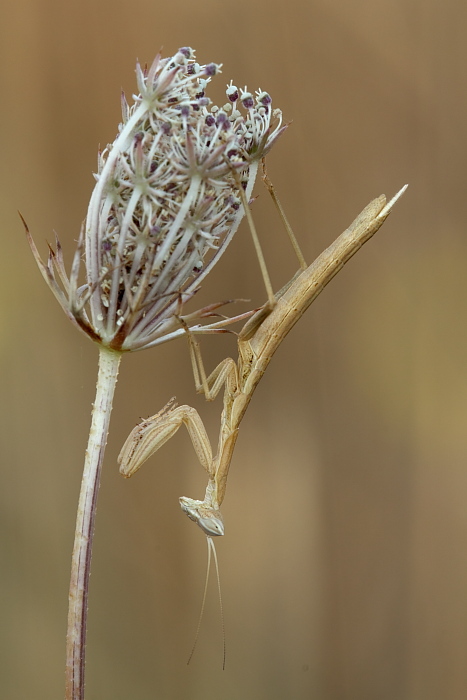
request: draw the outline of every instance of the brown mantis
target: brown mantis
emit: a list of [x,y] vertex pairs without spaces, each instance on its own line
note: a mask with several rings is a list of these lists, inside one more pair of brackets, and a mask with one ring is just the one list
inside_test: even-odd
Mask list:
[[384,194],[370,202],[349,227],[312,264],[296,274],[288,284],[274,296],[249,319],[238,336],[238,359],[226,358],[206,378],[198,344],[192,334],[188,334],[194,375],[197,391],[204,394],[207,400],[213,400],[224,386],[223,407],[217,452],[213,457],[209,439],[199,414],[190,406],[177,406],[173,399],[158,413],[139,424],[130,434],[119,455],[120,473],[126,477],[132,476],[152,454],[174,435],[182,424],[186,425],[197,456],[208,475],[208,484],[203,502],[182,496],[179,504],[189,518],[198,524],[208,537],[224,535],[224,527],[220,507],[224,499],[228,474],[240,424],[254,392],[274,353],[287,334],[326,285],[363,244],[373,236],[388,216],[393,206],[406,189],[406,184],[388,204]]
[[[403,187],[388,204],[384,194],[370,202],[349,227],[311,265],[307,267],[270,183],[265,175],[265,182],[283,219],[302,269],[274,296],[249,208],[244,195],[243,202],[265,281],[268,300],[245,324],[238,336],[238,359],[225,358],[207,378],[198,343],[182,317],[180,321],[188,336],[196,390],[212,401],[224,386],[223,408],[217,450],[215,457],[203,423],[196,409],[186,405],[178,406],[172,398],[161,411],[140,423],[129,435],[119,455],[120,473],[126,477],[132,476],[150,456],[175,434],[182,424],[186,426],[198,458],[209,476],[204,501],[180,496],[181,509],[207,534],[208,564],[202,607],[194,642],[188,664],[195,649],[205,600],[212,552],[215,559],[218,589],[222,615],[222,604],[216,553],[212,537],[224,535],[224,525],[220,507],[224,499],[228,474],[240,424],[254,392],[274,353],[287,334],[325,286],[366,241],[376,233],[407,186]],[[225,668],[225,640],[224,636],[224,664]]]

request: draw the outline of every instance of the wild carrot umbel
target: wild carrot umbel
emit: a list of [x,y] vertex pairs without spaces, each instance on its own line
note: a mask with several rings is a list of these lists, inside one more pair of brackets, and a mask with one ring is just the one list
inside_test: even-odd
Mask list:
[[[138,92],[131,107],[122,96],[123,118],[115,141],[99,154],[95,187],[68,276],[59,240],[44,263],[26,227],[27,237],[42,274],[70,320],[100,346],[99,373],[78,509],[70,586],[67,644],[66,700],[84,700],[85,647],[88,586],[97,495],[121,353],[152,347],[188,332],[222,332],[223,326],[248,314],[202,326],[199,321],[214,315],[221,303],[212,304],[181,318],[181,307],[199,290],[199,285],[219,259],[238,228],[244,213],[239,187],[250,197],[260,162],[284,129],[280,110],[273,111],[270,95],[262,90],[253,95],[228,84],[226,104],[220,108],[212,105],[204,89],[221,68],[214,63],[199,66],[191,48],[183,47],[171,58],[156,57],[149,69],[136,68]],[[80,281],[80,268],[84,256],[85,279]]]

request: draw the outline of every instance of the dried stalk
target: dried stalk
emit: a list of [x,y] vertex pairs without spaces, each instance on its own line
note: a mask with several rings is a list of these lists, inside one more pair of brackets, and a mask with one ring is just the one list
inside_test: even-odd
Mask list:
[[84,695],[85,648],[87,623],[88,593],[94,525],[101,471],[107,439],[111,412],[121,355],[101,346],[99,354],[99,366],[95,400],[92,411],[92,418],[82,480],[77,514],[70,583],[67,637],[66,648],[66,700],[83,700]]

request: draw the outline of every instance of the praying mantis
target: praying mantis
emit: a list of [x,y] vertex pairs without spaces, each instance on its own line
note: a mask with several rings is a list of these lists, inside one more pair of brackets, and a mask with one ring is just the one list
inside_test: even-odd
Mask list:
[[[269,300],[250,317],[238,335],[238,359],[225,358],[207,378],[204,368],[198,343],[181,316],[180,321],[188,336],[196,390],[212,401],[224,387],[223,406],[217,451],[214,456],[203,422],[195,409],[186,405],[178,406],[173,399],[160,411],[135,427],[124,444],[118,459],[121,475],[130,477],[137,472],[145,461],[176,433],[182,424],[186,426],[199,461],[207,473],[208,481],[204,501],[181,496],[180,505],[187,516],[199,526],[208,537],[208,548],[211,537],[224,535],[224,526],[220,508],[224,499],[229,469],[241,422],[255,390],[277,348],[291,329],[328,283],[365,242],[374,235],[386,219],[395,203],[406,190],[407,184],[387,203],[384,194],[370,202],[347,229],[308,267],[298,251],[301,269],[277,294],[273,294],[245,195],[243,203],[258,254]],[[265,181],[279,210],[283,214],[271,184]]]
[[[224,625],[220,584],[216,552],[212,538],[224,535],[224,525],[220,508],[224,499],[230,465],[241,422],[256,388],[277,348],[291,329],[328,283],[365,242],[373,236],[384,222],[396,202],[406,190],[407,184],[387,203],[384,194],[371,201],[350,225],[311,265],[307,266],[270,182],[264,172],[264,180],[278,209],[300,263],[300,270],[277,294],[273,293],[260,245],[246,198],[241,187],[239,190],[257,253],[269,300],[250,317],[238,335],[238,359],[226,358],[206,377],[199,344],[183,317],[179,320],[188,338],[196,390],[208,400],[214,400],[224,386],[223,405],[217,451],[214,457],[204,425],[197,411],[188,405],[177,406],[173,397],[158,413],[143,421],[132,430],[123,446],[118,458],[121,474],[128,478],[137,472],[145,461],[176,433],[183,423],[186,427],[199,461],[208,475],[208,483],[203,501],[182,496],[179,500],[182,511],[201,528],[207,537],[208,553],[208,564],[201,611],[189,663],[195,650],[206,597],[211,557],[211,551],[214,556],[223,630]],[[223,668],[225,668],[226,653],[225,638],[223,633]]]

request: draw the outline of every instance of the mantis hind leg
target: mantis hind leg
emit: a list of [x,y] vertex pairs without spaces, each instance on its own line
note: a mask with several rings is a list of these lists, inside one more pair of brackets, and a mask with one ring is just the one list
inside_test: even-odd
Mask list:
[[267,174],[265,160],[263,157],[262,162],[262,179],[273,201],[280,216],[300,265],[301,270],[305,270],[308,266],[303,255],[291,226],[286,216],[283,208],[278,198],[274,187]]

